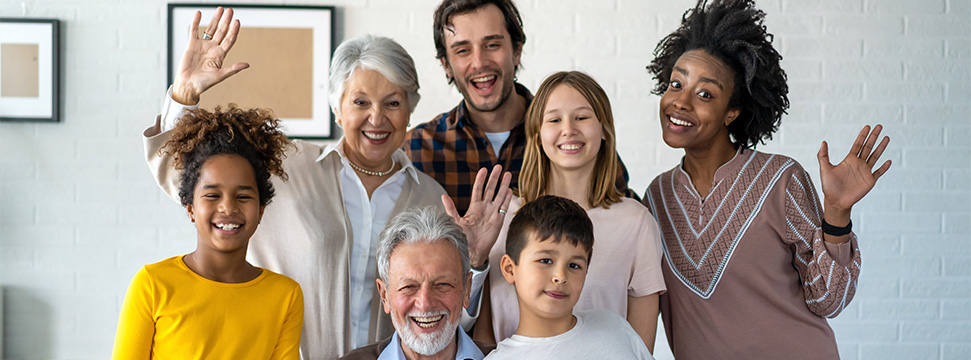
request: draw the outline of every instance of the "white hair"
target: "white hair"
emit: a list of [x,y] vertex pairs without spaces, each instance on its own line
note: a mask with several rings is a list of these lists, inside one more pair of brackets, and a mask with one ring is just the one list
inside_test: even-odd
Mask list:
[[346,83],[356,69],[360,68],[373,70],[378,72],[393,84],[404,90],[407,94],[409,111],[413,112],[420,98],[417,72],[412,58],[403,47],[390,38],[370,35],[365,35],[345,41],[339,45],[335,52],[330,66],[329,89],[329,101],[335,115],[340,115],[340,103],[343,97]]
[[463,274],[462,278],[464,283],[471,269],[467,239],[461,228],[446,214],[442,211],[431,207],[427,207],[409,211],[403,212],[391,220],[380,236],[380,242],[377,252],[377,259],[379,278],[386,283],[389,281],[389,274],[390,258],[396,246],[400,244],[429,243],[436,241],[447,241],[453,245],[460,255]]

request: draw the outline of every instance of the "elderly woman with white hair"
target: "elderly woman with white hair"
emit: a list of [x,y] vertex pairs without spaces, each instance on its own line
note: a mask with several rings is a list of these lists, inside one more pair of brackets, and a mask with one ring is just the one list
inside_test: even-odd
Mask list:
[[[417,207],[451,205],[442,187],[433,179],[415,169],[400,148],[413,110],[419,99],[417,74],[412,58],[399,44],[388,38],[367,35],[343,42],[335,52],[331,66],[330,100],[338,122],[345,134],[336,144],[325,147],[294,139],[283,165],[290,180],[273,179],[276,196],[272,205],[266,208],[260,226],[251,239],[249,255],[253,264],[287,275],[300,283],[304,293],[305,313],[300,355],[305,359],[333,359],[353,349],[390,336],[394,330],[390,317],[380,310],[376,287],[376,251],[380,234],[392,216]],[[196,13],[191,26],[189,40],[174,82],[166,97],[163,113],[144,134],[145,154],[158,183],[169,196],[178,199],[178,171],[173,168],[171,157],[159,151],[182,114],[196,105],[202,92],[249,66],[244,63],[222,66],[227,53],[232,48],[239,30],[239,20],[232,21],[232,9],[218,8],[206,32],[199,35],[200,13]],[[456,219],[470,241],[495,241],[510,198],[508,173],[500,180],[501,169],[494,170],[486,183],[487,170],[482,169],[476,183],[480,195],[465,217]],[[484,280],[484,271],[475,271],[473,294],[478,294]]]

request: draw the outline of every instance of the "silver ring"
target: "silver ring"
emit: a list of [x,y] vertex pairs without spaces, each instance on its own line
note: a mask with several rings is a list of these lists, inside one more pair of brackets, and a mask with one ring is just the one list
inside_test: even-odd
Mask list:
[[212,39],[212,36],[210,34],[206,33],[205,32],[202,36],[202,40],[208,40]]
[[498,212],[502,214],[506,214],[507,211],[504,209],[499,209]]

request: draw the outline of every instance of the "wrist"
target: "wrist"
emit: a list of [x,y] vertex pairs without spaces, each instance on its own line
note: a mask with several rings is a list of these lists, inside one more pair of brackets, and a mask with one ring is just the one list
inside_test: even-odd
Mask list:
[[187,89],[179,84],[173,84],[172,89],[172,93],[171,95],[173,100],[183,105],[191,106],[199,104],[199,95],[190,90]]
[[826,203],[824,208],[823,219],[826,222],[832,225],[840,227],[845,226],[850,222],[850,216],[851,212],[849,208],[844,208],[830,203]]

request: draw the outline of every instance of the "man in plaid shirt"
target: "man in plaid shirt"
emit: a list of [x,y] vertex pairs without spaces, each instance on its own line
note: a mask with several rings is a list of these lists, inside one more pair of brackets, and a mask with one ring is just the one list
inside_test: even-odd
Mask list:
[[[454,83],[464,98],[455,108],[411,130],[403,146],[415,167],[437,180],[451,197],[459,213],[464,214],[468,208],[476,173],[483,167],[489,169],[498,164],[512,174],[511,188],[517,187],[519,172],[522,166],[526,142],[524,122],[525,113],[532,99],[531,91],[515,81],[515,74],[519,67],[522,47],[526,40],[520,15],[512,0],[444,0],[434,14],[434,38],[438,57],[445,71],[449,83]],[[628,175],[625,167],[621,161],[615,185],[628,196],[636,198],[636,194],[627,188]]]

